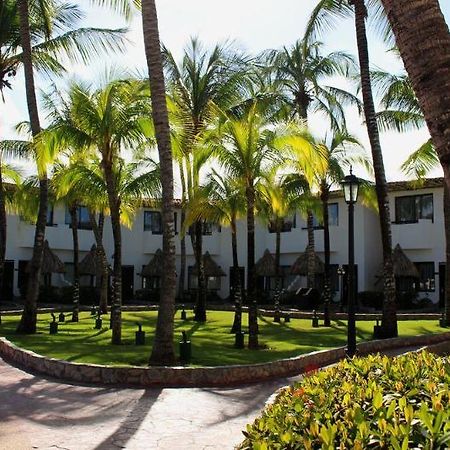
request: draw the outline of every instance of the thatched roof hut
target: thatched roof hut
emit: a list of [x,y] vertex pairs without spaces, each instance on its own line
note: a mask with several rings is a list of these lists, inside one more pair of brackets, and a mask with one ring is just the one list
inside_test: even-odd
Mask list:
[[[225,272],[221,268],[212,258],[208,251],[203,256],[203,261],[205,276],[208,277],[219,277],[226,276]],[[196,263],[192,268],[191,275],[197,275],[198,269]]]
[[255,267],[255,271],[256,275],[261,276],[268,277],[272,277],[276,276],[276,266],[275,259],[268,249],[266,249],[262,257],[256,262]]
[[141,275],[143,277],[161,277],[163,268],[163,254],[161,249],[157,249],[154,255],[147,265],[143,269]]
[[102,258],[100,254],[97,249],[96,245],[94,244],[89,252],[82,260],[79,264],[79,274],[84,275],[101,276],[103,272],[103,263]]
[[[301,253],[300,255],[291,267],[291,274],[307,276],[308,272],[308,254],[306,249],[305,252]],[[322,274],[325,272],[325,268],[324,263],[314,251],[314,274]]]
[[412,261],[408,258],[398,243],[393,251],[393,261],[394,277],[402,277],[421,278],[418,270]]
[[[52,252],[50,248],[47,240],[44,241],[43,255],[43,259],[42,263],[41,272],[43,275],[54,273],[65,273],[66,271],[63,263],[56,254]],[[28,264],[25,272],[29,272],[31,266]]]

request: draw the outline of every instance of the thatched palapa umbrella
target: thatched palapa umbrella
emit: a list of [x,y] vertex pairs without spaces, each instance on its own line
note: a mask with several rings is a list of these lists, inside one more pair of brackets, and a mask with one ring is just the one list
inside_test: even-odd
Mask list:
[[162,277],[163,259],[163,254],[161,249],[158,249],[155,253],[153,257],[149,262],[143,269],[141,274],[139,274],[143,277]]
[[[203,256],[203,260],[204,272],[206,277],[219,277],[226,276],[225,272],[221,268],[212,258],[208,251]],[[197,265],[193,265],[191,275],[197,275]]]
[[[66,271],[63,262],[59,258],[50,248],[47,240],[45,240],[44,243],[43,253],[43,257],[41,271],[42,275],[48,275],[52,273],[65,273]],[[26,272],[29,272],[29,265],[27,265]]]
[[79,275],[89,275],[94,276],[101,277],[103,273],[103,263],[102,258],[97,249],[95,243],[91,248],[91,249],[88,253],[79,264]]
[[[307,276],[308,270],[308,255],[306,250],[302,253],[300,255],[291,267],[290,274],[298,275]],[[314,251],[314,274],[322,274],[325,272],[325,268],[324,263]]]
[[276,266],[275,259],[268,249],[266,249],[262,257],[256,262],[255,267],[255,271],[256,275],[266,277],[276,277]]
[[393,251],[393,262],[394,276],[397,278],[420,278],[419,272],[417,268],[412,261],[408,258],[398,243]]

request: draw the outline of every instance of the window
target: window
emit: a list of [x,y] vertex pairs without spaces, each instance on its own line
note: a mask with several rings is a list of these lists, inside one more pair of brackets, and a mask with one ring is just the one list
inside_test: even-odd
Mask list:
[[54,226],[54,206],[49,204],[47,210],[47,219],[46,226]]
[[426,194],[422,195],[395,197],[395,223],[414,223],[421,219],[426,219],[433,220],[433,194]]
[[[212,235],[214,231],[219,232],[221,232],[221,225],[210,222],[203,222],[202,227],[202,233],[204,236],[208,236]],[[195,224],[191,224],[189,228],[187,234],[191,235],[195,233]]]
[[434,262],[414,262],[418,270],[420,275],[420,279],[417,283],[417,291],[435,291],[435,281],[434,266]]
[[[337,203],[329,203],[328,206],[328,216],[329,214],[328,222],[329,226],[338,226],[339,224],[339,204]],[[319,221],[319,219],[314,213],[313,216],[313,227],[316,229],[322,229],[323,227],[323,221],[321,217]]]
[[334,293],[340,290],[340,285],[339,281],[338,269],[339,265],[337,264],[330,264],[330,288],[332,293]]
[[[85,230],[91,230],[92,226],[90,221],[89,212],[88,208],[84,206],[78,206],[77,211],[78,229]],[[71,227],[72,222],[70,212],[68,207],[66,207],[65,218],[65,224],[70,226]]]
[[[281,225],[281,232],[290,232],[293,227],[295,228],[294,224],[294,221],[285,219],[283,219],[283,221]],[[275,233],[276,231],[276,224],[274,221],[270,221],[268,227],[269,234],[270,233]]]
[[158,211],[144,211],[144,231],[151,231],[153,235],[154,234],[162,234],[162,220],[161,213]]

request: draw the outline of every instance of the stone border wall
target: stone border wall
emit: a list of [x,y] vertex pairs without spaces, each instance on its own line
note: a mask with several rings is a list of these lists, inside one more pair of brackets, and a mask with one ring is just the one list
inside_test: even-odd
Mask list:
[[[272,379],[296,375],[334,363],[345,357],[345,347],[328,350],[319,351],[292,358],[261,364],[195,368],[189,367],[117,367],[76,363],[45,357],[30,351],[19,348],[5,338],[0,338],[0,354],[5,360],[36,373],[56,378],[68,382],[139,387],[143,388],[152,387],[204,387],[227,386],[266,381]],[[358,355],[380,352],[389,349],[413,346],[428,346],[440,344],[450,347],[450,332],[439,334],[415,336],[365,342],[358,345]]]

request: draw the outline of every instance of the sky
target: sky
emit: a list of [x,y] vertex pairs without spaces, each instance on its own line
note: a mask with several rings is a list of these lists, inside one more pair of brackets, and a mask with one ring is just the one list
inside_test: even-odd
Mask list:
[[[307,19],[317,0],[229,0],[225,2],[206,0],[157,0],[161,41],[179,58],[190,37],[197,36],[207,47],[226,40],[235,40],[242,49],[254,54],[266,49],[291,45],[302,36]],[[94,82],[112,67],[143,72],[145,67],[145,58],[142,39],[141,16],[136,15],[129,26],[127,49],[124,54],[109,56],[89,65],[71,65],[61,84],[72,78]],[[389,181],[404,179],[399,167],[409,154],[428,138],[427,129],[402,134],[384,132],[381,137],[386,173]],[[0,103],[0,139],[15,137],[14,125],[27,119],[23,77],[19,76],[15,80],[13,90],[5,92],[5,103]],[[352,20],[341,22],[335,30],[329,31],[321,37],[327,51],[341,50],[356,55],[356,45]],[[402,64],[391,54],[386,52],[386,47],[373,32],[369,32],[371,64],[393,72],[402,71]],[[81,26],[117,28],[124,26],[124,21],[108,10],[90,7],[88,0],[79,0],[88,15]],[[369,152],[368,138],[361,119],[355,111],[347,110],[347,119],[350,131],[357,136]],[[310,122],[313,132],[319,136],[326,132],[323,119],[315,116]],[[450,5],[448,0],[440,0],[440,5],[448,23],[450,23]],[[48,89],[49,79],[37,76],[37,88],[43,90]],[[440,176],[442,171],[436,170],[431,176]],[[341,87],[343,80],[332,80]]]

